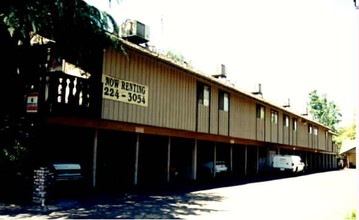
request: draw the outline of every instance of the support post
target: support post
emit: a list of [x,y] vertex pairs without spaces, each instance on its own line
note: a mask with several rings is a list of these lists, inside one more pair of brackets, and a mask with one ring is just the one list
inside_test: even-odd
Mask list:
[[233,144],[230,144],[230,171],[233,175]]
[[197,149],[198,145],[197,147],[198,142],[196,138],[195,141],[192,153],[192,180],[197,180]]
[[93,189],[96,188],[97,168],[97,159],[98,137],[98,130],[99,129],[95,128],[94,135],[93,152],[93,156],[92,173],[92,187]]
[[135,156],[134,173],[134,184],[135,186],[138,185],[138,170],[139,156],[139,152],[140,138],[140,134],[137,133],[136,136],[136,141],[135,152]]
[[256,146],[256,175],[260,174],[259,173],[259,148],[260,147]]
[[247,156],[248,158],[248,148],[247,150],[248,146],[246,145],[245,144],[245,148],[244,151],[245,149],[244,154],[244,174],[246,177],[248,173],[247,170],[248,165],[247,164],[248,160]]
[[216,176],[216,166],[217,154],[216,156],[217,148],[217,144],[218,143],[214,142],[213,155],[214,155],[213,158],[213,170],[212,168],[213,172],[213,178],[217,177]]
[[166,173],[167,171],[166,176],[166,180],[168,184],[170,181],[170,170],[171,154],[171,137],[168,137],[167,153],[167,160]]

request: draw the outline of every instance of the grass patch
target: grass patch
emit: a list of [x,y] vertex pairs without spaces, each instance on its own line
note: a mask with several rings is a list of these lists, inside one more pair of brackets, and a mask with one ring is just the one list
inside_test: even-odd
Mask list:
[[357,211],[355,210],[353,211],[352,211],[351,215],[348,215],[345,219],[351,220],[355,220],[358,218],[356,217]]

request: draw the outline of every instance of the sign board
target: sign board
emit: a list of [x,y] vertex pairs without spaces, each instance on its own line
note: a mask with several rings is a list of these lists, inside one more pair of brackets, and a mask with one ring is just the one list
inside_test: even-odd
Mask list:
[[38,112],[38,93],[34,92],[35,93],[29,93],[27,97],[26,110],[27,113],[34,113]]
[[103,91],[103,98],[121,102],[143,106],[148,107],[148,86],[143,85],[133,82],[119,79],[106,75],[102,75]]

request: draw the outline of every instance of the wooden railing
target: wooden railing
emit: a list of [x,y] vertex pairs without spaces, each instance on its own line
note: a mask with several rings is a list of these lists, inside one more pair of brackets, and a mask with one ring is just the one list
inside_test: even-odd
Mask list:
[[45,76],[41,77],[40,81],[39,102],[39,113],[45,115],[68,116],[73,116],[96,117],[96,107],[99,108],[101,106],[95,105],[96,101],[93,96],[94,92],[89,79],[77,77],[70,75],[58,71],[56,72],[48,72]]

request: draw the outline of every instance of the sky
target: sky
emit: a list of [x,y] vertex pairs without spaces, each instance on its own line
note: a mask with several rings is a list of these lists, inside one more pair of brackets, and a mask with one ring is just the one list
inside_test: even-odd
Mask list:
[[336,102],[343,116],[340,126],[347,126],[354,122],[358,110],[359,38],[359,10],[356,10],[352,0],[208,0],[112,0],[111,6],[108,1],[100,0],[87,0],[88,3],[108,12],[121,24],[127,19],[134,19],[150,26],[150,40],[149,45],[155,46],[157,50],[166,51],[173,51],[184,56],[186,60],[191,62],[194,68],[209,75],[216,73],[216,64],[225,64],[227,71],[227,79],[235,84],[239,88],[251,93],[257,83],[261,83],[264,99],[271,101],[280,105],[290,98],[291,110],[298,113],[304,113],[311,91],[317,90],[319,94],[326,94],[328,100]]

